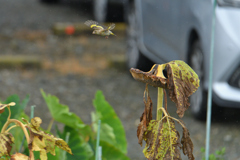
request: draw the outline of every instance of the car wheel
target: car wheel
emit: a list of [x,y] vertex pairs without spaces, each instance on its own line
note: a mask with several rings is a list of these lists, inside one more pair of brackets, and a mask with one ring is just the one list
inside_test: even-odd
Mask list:
[[58,2],[61,0],[40,0],[41,3],[50,4],[60,3]]
[[137,68],[141,70],[146,71],[150,70],[153,63],[140,52],[137,45],[137,38],[139,29],[139,25],[137,25],[137,20],[136,13],[135,9],[134,2],[132,2],[125,6],[128,8],[125,8],[125,17],[127,25],[127,47],[126,52],[127,62],[127,66],[129,69],[132,68]]
[[101,22],[105,22],[107,18],[108,6],[107,8],[108,4],[108,0],[94,0],[93,3],[93,14],[96,21]]
[[192,68],[197,74],[200,80],[200,85],[198,89],[190,98],[190,104],[191,111],[194,117],[199,120],[205,120],[206,118],[207,94],[204,90],[203,83],[204,79],[203,72],[204,74],[203,61],[203,54],[199,41],[195,41],[191,47],[189,60],[189,64]]

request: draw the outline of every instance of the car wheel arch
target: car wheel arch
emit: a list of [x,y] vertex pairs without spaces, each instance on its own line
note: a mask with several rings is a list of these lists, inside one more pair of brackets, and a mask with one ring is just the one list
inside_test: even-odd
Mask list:
[[191,29],[191,31],[189,33],[187,44],[187,52],[186,57],[187,55],[186,59],[188,64],[189,64],[190,60],[191,49],[193,48],[191,48],[193,44],[197,41],[200,41],[200,38],[198,32],[197,33],[196,29]]

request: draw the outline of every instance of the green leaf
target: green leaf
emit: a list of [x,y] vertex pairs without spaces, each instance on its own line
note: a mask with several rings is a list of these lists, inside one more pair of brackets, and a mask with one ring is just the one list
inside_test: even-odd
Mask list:
[[[7,104],[11,102],[15,102],[17,104],[14,106],[10,107],[11,111],[11,117],[12,119],[16,118],[15,119],[19,118],[19,117],[22,113],[26,107],[28,102],[29,102],[29,96],[27,95],[25,99],[23,99],[21,103],[20,99],[18,95],[12,95],[8,97],[3,103],[3,104]],[[7,110],[6,108],[4,112],[0,114],[0,128],[2,128],[7,119],[7,118],[9,114],[8,108]]]
[[117,150],[116,146],[114,146],[104,141],[100,141],[100,145],[102,148],[102,160],[130,160],[130,158],[128,157],[118,149]]
[[77,130],[74,129],[67,126],[64,127],[64,132],[61,138],[65,138],[67,132],[71,133],[70,134],[68,144],[69,146],[72,150],[73,155],[67,154],[67,160],[87,160],[91,158],[89,157],[93,157],[93,152],[90,146],[87,141],[88,140],[84,140],[84,138],[79,134]]
[[203,147],[201,147],[201,153],[205,153],[205,148]]
[[[127,143],[124,128],[120,120],[114,110],[108,102],[106,101],[104,96],[101,91],[97,91],[94,99],[93,104],[96,110],[97,115],[100,116],[95,120],[101,119],[101,121],[103,125],[106,124],[110,126],[113,130],[113,132],[115,136],[115,141],[107,141],[112,145],[116,147],[118,149],[123,153],[126,154],[127,152]],[[101,131],[101,135],[102,134],[110,134],[105,132],[102,133]],[[100,137],[105,136],[103,135]],[[105,126],[106,128],[106,125]]]
[[209,156],[209,160],[216,160],[216,158],[214,154],[210,154]]
[[41,91],[42,95],[49,109],[51,114],[54,119],[55,120],[68,126],[74,128],[81,128],[85,127],[85,125],[81,119],[74,113],[73,112],[69,112],[69,107],[66,105],[60,104],[58,98],[54,96],[49,94],[47,96],[46,94],[42,89]]
[[[116,144],[116,139],[113,128],[109,125],[105,123],[101,123],[100,134],[100,139],[107,142],[111,144]],[[98,119],[102,116],[97,116],[97,113],[93,113],[92,111],[91,115],[93,124],[92,122],[93,131],[94,130],[97,134],[98,124]]]
[[[57,155],[52,155],[51,153],[47,153],[48,160],[57,160],[62,159],[60,157],[60,153],[59,155],[60,151],[64,152],[64,151],[57,147],[55,147],[55,154]],[[35,158],[36,160],[36,157]],[[40,158],[40,157],[39,156],[39,158]]]

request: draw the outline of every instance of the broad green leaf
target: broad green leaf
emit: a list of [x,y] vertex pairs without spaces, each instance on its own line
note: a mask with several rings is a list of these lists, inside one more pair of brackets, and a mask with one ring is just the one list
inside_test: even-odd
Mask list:
[[64,124],[70,127],[75,128],[81,128],[85,126],[85,124],[83,122],[76,114],[69,111],[69,107],[66,105],[60,104],[58,98],[54,96],[49,94],[47,96],[46,94],[42,89],[41,91],[42,95],[49,109],[51,114],[54,119],[55,120]]
[[[52,155],[51,153],[47,153],[47,156],[48,160],[62,160],[61,157],[62,156],[58,153],[61,151],[64,151],[62,150],[57,147],[55,147],[55,154],[57,155]],[[40,157],[40,152],[36,151],[32,152],[34,153],[34,159],[37,160],[41,160]],[[30,154],[25,154],[28,155]]]
[[[114,136],[115,134],[115,140],[117,141],[111,141],[111,143],[110,144],[114,146],[118,149],[123,153],[126,154],[127,152],[127,143],[124,128],[120,120],[114,110],[108,102],[106,101],[104,96],[101,91],[97,91],[94,99],[93,104],[96,110],[97,115],[101,116],[98,118],[101,119],[102,124],[108,124],[113,130]],[[102,134],[104,134],[103,132]],[[107,132],[106,134],[108,134]]]
[[[7,104],[13,102],[17,103],[15,104],[17,105],[13,106],[10,107],[11,111],[11,118],[14,119],[18,119],[19,117],[22,113],[26,107],[28,102],[29,102],[29,96],[25,96],[27,97],[21,101],[23,102],[21,102],[19,97],[17,96],[19,95],[11,95],[13,96],[9,96],[3,103],[3,104]],[[9,114],[9,112],[7,108],[6,107],[4,112],[0,114],[0,128],[2,128],[7,119],[7,118]]]
[[[100,134],[100,139],[107,142],[111,144],[116,144],[116,139],[113,128],[109,125],[106,123],[101,123]],[[91,115],[93,124],[92,122],[92,126],[95,133],[97,133],[98,125],[98,119],[103,116],[98,115],[100,116],[97,116],[97,113],[93,113],[92,111]]]
[[102,148],[102,160],[129,160],[131,159],[127,156],[114,146],[104,141],[100,141],[100,145]]
[[[55,154],[57,155],[52,155],[51,153],[47,153],[48,160],[60,160],[61,158],[60,154],[58,154],[62,151],[62,152],[66,152],[60,149],[57,147],[55,147]],[[35,158],[36,160],[36,157]],[[40,157],[39,156],[39,158],[40,158]]]
[[[90,159],[93,155],[93,152],[89,144],[88,145],[88,141],[83,138],[78,132],[78,131],[74,129],[67,126],[64,127],[64,132],[61,138],[63,138],[65,137],[67,132],[71,133],[70,134],[68,144],[69,146],[72,150],[73,155],[67,154],[67,160],[86,160]],[[81,132],[80,130],[79,132]]]

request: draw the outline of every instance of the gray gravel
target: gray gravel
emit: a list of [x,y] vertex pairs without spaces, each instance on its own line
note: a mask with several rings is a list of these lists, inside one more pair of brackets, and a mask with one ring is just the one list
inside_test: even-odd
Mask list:
[[[90,114],[93,110],[92,101],[97,90],[102,90],[107,100],[112,105],[122,121],[125,128],[128,142],[128,154],[131,159],[136,160],[141,160],[145,159],[143,155],[136,136],[137,123],[143,111],[144,105],[142,99],[145,85],[134,80],[130,75],[127,69],[122,66],[120,68],[110,65],[115,57],[125,58],[126,40],[125,35],[120,35],[106,39],[89,34],[69,37],[59,37],[52,34],[50,30],[51,26],[57,22],[83,22],[88,19],[92,19],[89,7],[83,6],[73,7],[69,3],[63,2],[56,5],[46,5],[42,4],[37,1],[27,0],[0,0],[1,3],[0,8],[0,41],[1,55],[34,55],[39,57],[42,61],[43,66],[42,69],[31,68],[25,69],[0,69],[0,81],[1,87],[0,98],[4,101],[9,95],[16,94],[23,98],[30,93],[30,102],[28,106],[36,105],[35,115],[43,118],[43,128],[46,128],[51,118],[46,105],[43,100],[40,94],[40,87],[46,92],[55,95],[59,98],[61,103],[68,105],[70,107],[70,111],[74,112],[82,118],[84,122],[90,123]],[[228,108],[223,116],[212,123],[211,138],[211,152],[226,146],[226,160],[240,160],[240,132],[238,110],[229,110]],[[183,119],[189,129],[195,147],[194,154],[197,160],[201,159],[200,148],[205,146],[205,122],[200,122],[193,119],[188,111]],[[156,103],[156,89],[151,87],[149,91],[155,105]],[[176,116],[174,103],[169,102],[170,115]],[[27,112],[29,114],[29,106]],[[188,159],[184,156],[183,159]]]

